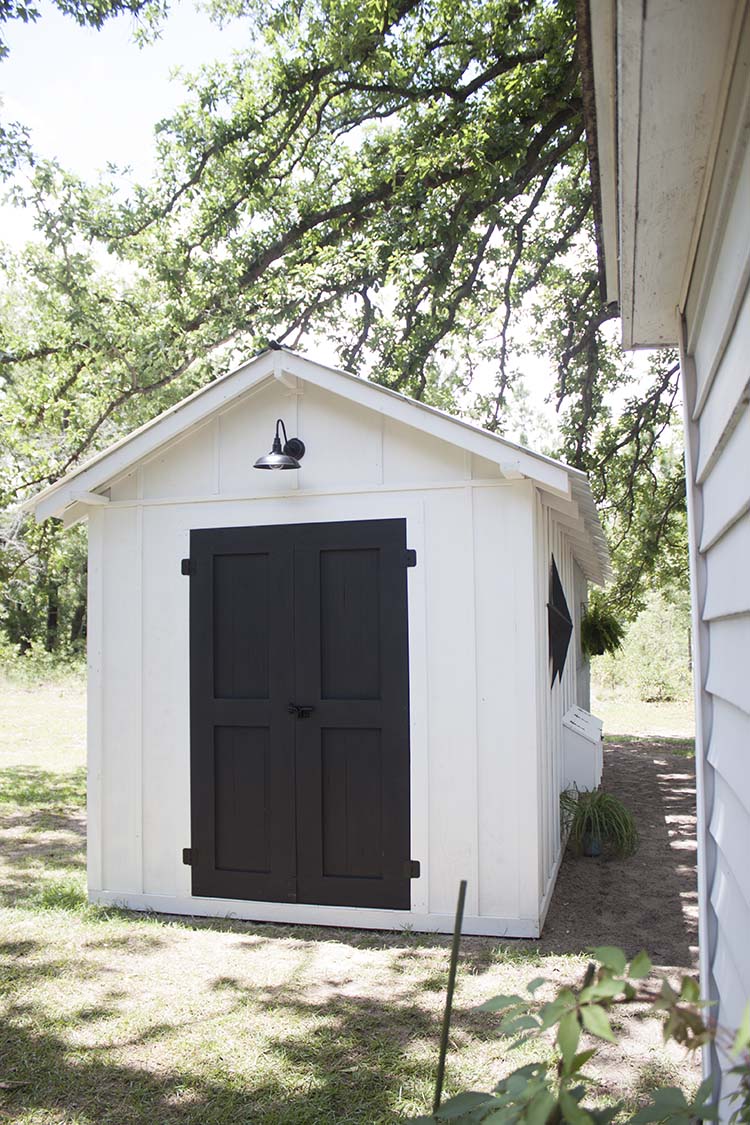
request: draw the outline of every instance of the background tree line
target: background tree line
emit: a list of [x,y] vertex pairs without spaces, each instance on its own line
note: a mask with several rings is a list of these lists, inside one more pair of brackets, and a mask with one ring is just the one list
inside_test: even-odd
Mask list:
[[[271,340],[312,350],[322,338],[334,347],[340,365],[438,407],[461,412],[500,434],[517,425],[524,394],[523,367],[543,364],[559,424],[546,450],[589,472],[612,542],[617,575],[607,600],[625,620],[637,613],[654,582],[668,589],[686,586],[684,474],[675,432],[679,374],[673,353],[653,356],[647,380],[637,378],[615,342],[614,310],[602,302],[572,0],[212,0],[216,20],[241,20],[253,28],[253,45],[228,63],[209,65],[190,80],[186,105],[158,127],[158,167],[151,181],[125,192],[118,171],[90,184],[36,154],[22,123],[0,124],[0,170],[11,198],[33,214],[37,238],[18,254],[2,250],[5,280],[0,291],[0,408],[2,412],[0,605],[5,642],[22,651],[33,643],[64,653],[82,643],[85,617],[85,548],[82,530],[62,534],[57,524],[35,527],[18,514],[18,502]],[[145,35],[168,16],[156,0],[60,0],[59,7],[94,27],[122,9],[138,15]],[[0,18],[34,18],[31,8],[19,4],[1,9]]]

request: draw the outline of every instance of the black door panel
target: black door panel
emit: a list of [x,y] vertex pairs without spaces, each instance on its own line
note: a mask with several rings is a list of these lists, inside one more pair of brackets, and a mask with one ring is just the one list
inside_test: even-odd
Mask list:
[[191,535],[191,790],[193,894],[246,899],[397,908],[410,906],[410,884],[404,869],[409,857],[409,784],[408,650],[404,520],[194,530]]

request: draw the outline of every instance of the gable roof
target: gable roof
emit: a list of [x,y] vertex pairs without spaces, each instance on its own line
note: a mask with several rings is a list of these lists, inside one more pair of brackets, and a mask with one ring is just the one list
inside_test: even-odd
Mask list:
[[84,516],[87,505],[107,502],[100,490],[145,459],[202,424],[264,382],[274,379],[294,389],[300,379],[495,463],[505,477],[531,479],[550,496],[569,517],[569,532],[586,575],[596,582],[605,582],[611,573],[608,548],[585,473],[451,415],[350,373],[318,362],[286,348],[270,348],[194,393],[116,442],[26,501],[22,509],[34,512],[37,521],[66,515],[66,524]]

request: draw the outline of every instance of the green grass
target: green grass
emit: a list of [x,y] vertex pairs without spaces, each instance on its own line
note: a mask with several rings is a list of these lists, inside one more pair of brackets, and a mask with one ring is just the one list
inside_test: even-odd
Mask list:
[[[391,934],[146,915],[88,905],[85,892],[84,777],[82,766],[84,702],[80,685],[62,683],[32,692],[15,684],[4,694],[0,772],[0,1077],[0,1118],[21,1125],[333,1125],[385,1125],[426,1110],[432,1095],[450,938],[409,932]],[[497,1033],[497,1016],[476,1010],[490,996],[521,991],[534,976],[549,977],[548,996],[562,983],[580,979],[588,959],[581,951],[545,954],[534,943],[463,939],[445,1096],[467,1088],[489,1089],[502,1074],[527,1061],[539,1050],[528,1045],[510,1056]],[[612,1096],[636,1096],[641,1064],[609,1059],[604,1048],[601,1075],[613,1067]],[[661,1050],[657,1026],[647,1041],[649,1057]],[[680,1063],[677,1079],[690,1083],[690,1070]],[[646,1033],[638,1022],[637,1041]]]
[[592,689],[591,711],[603,720],[605,737],[632,736],[653,736],[675,738],[682,740],[693,739],[695,733],[693,700],[647,703],[617,696],[609,696]]
[[695,758],[695,740],[691,738],[683,738],[658,736],[628,735],[605,735],[605,743],[613,744],[636,745],[642,747],[646,746],[655,753],[666,753],[689,759]]
[[85,766],[85,720],[86,706],[85,683],[78,675],[51,683],[33,684],[2,675],[0,679],[0,769],[16,765],[63,772],[70,772]]

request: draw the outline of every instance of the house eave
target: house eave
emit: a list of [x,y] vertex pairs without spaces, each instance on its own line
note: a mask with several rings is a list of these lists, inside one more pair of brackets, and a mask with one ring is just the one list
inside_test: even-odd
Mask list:
[[[601,194],[602,240],[609,300],[619,296],[623,345],[628,348],[674,345],[714,162],[729,73],[736,48],[737,25],[746,0],[707,5],[704,0],[683,0],[678,4],[645,4],[638,0],[589,0],[584,4],[590,27],[591,63],[582,80],[594,88],[594,115],[586,120],[597,151],[597,173],[594,188]],[[578,17],[584,32],[588,25]]]

